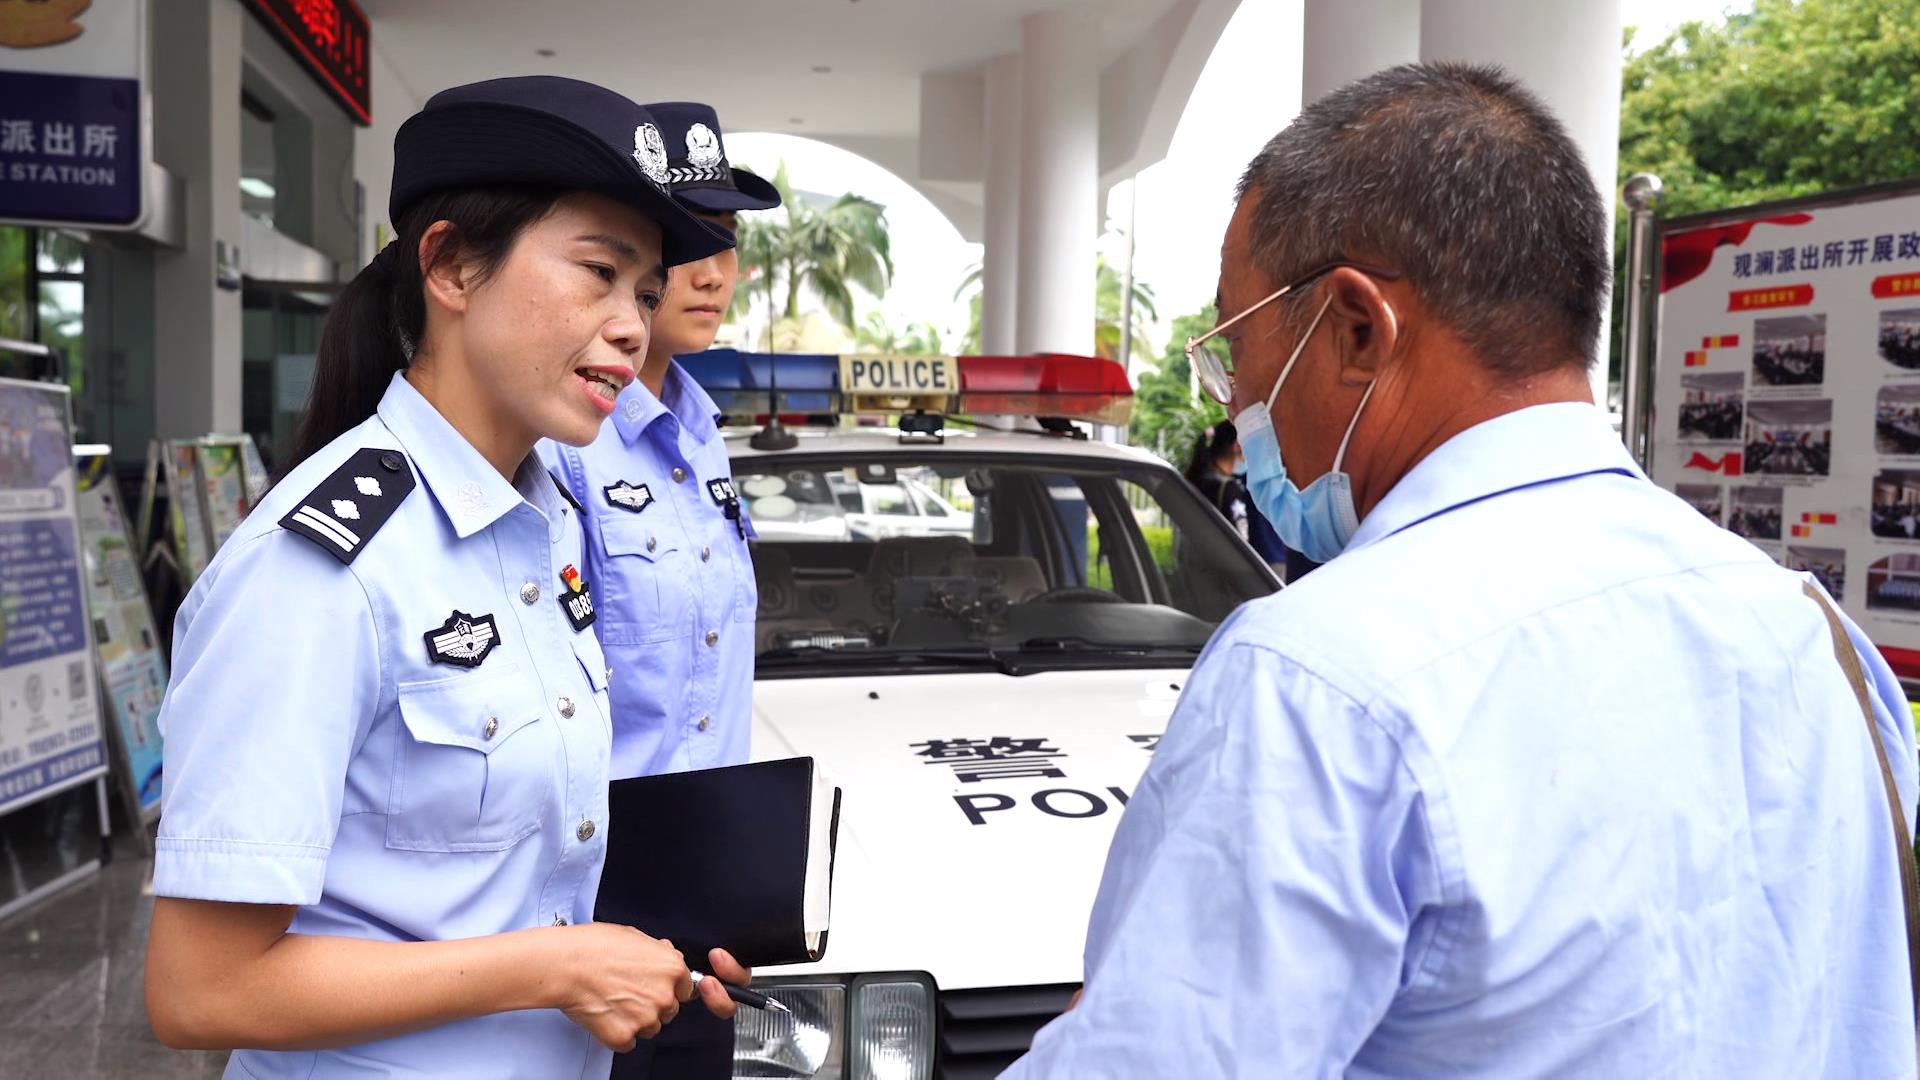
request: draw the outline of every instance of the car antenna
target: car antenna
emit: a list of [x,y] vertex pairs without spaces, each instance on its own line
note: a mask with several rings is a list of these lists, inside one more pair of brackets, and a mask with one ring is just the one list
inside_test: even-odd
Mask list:
[[769,422],[750,437],[749,444],[752,449],[760,451],[781,451],[793,449],[798,443],[797,437],[784,426],[780,418],[777,385],[777,353],[769,353]]

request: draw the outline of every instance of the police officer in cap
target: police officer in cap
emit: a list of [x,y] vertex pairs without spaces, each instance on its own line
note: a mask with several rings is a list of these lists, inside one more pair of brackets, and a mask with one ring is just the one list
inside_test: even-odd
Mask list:
[[[658,1032],[695,993],[684,958],[667,941],[591,920],[605,853],[610,736],[606,659],[577,600],[589,596],[579,514],[532,451],[542,437],[577,446],[594,441],[644,356],[669,267],[713,257],[731,244],[671,200],[663,133],[644,108],[596,85],[537,76],[490,81],[440,92],[397,133],[390,213],[399,237],[340,294],[326,326],[294,466],[222,549],[178,612],[171,687],[160,719],[167,741],[147,973],[149,1021],[164,1043],[235,1051],[227,1075],[265,1078],[382,1075],[605,1077],[612,1053]],[[718,949],[706,961],[732,982],[748,974]],[[732,1014],[721,985],[698,988],[709,1009]]]
[[[611,421],[592,444],[579,448],[557,440],[541,443],[541,455],[584,510],[588,577],[595,583],[595,627],[613,671],[609,693],[614,721],[612,775],[617,778],[738,764],[748,761],[757,596],[748,543],[753,531],[733,482],[727,451],[716,424],[717,406],[673,358],[709,349],[730,306],[740,273],[734,249],[675,266],[638,378],[621,392]],[[705,222],[732,235],[740,212],[778,207],[781,196],[765,178],[729,166],[717,113],[702,103],[670,102],[647,105],[668,147],[667,181],[675,198]],[[731,1022],[691,1011],[647,1045],[615,1061],[615,1076],[731,1077],[733,1039]]]

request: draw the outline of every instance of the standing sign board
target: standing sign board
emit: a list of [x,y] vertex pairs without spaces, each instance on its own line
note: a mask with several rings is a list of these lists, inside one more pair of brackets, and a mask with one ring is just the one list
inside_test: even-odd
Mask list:
[[147,62],[146,0],[8,0],[0,5],[0,220],[128,229],[139,228],[147,216],[146,164],[150,156],[143,92]]
[[208,534],[208,520],[203,505],[203,492],[199,476],[195,440],[170,440],[154,444],[153,452],[158,454],[170,508],[170,533],[185,584],[190,586],[211,561],[213,547]]
[[96,680],[76,524],[76,498],[68,394],[64,386],[0,379],[0,814],[100,775],[107,764],[95,693]]
[[142,576],[112,472],[108,447],[76,448],[79,528],[100,678],[128,783],[128,797],[144,819],[158,817],[163,746],[156,720],[167,684],[167,669]]
[[1711,519],[1745,537],[1786,566],[1815,574],[1905,677],[1920,677],[1920,185],[1907,184],[1672,220],[1660,224],[1661,278],[1649,460],[1651,475]]
[[194,450],[197,471],[203,486],[203,502],[213,551],[217,551],[236,530],[251,506],[247,488],[247,475],[243,468],[242,437],[209,436],[197,441]]

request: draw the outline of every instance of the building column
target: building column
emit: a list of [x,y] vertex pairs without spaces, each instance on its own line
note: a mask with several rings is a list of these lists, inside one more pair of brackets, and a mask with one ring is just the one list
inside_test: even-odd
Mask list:
[[154,259],[155,437],[168,438],[241,431],[242,336],[240,292],[216,285],[216,244],[222,242],[237,251],[242,232],[240,193],[241,65],[244,9],[228,0],[170,0],[165,18],[152,19],[152,105],[155,157],[184,188],[183,249],[161,249]]
[[995,59],[988,67],[985,85],[985,163],[981,322],[981,351],[989,356],[1014,354],[1019,300],[1018,278],[1020,242],[1019,206],[1022,126],[1020,95],[1021,58],[1016,53]]
[[1302,56],[1302,105],[1308,104],[1336,88],[1381,70],[1420,59],[1422,0],[1304,0]]
[[1019,171],[1019,232],[1015,348],[1020,354],[1049,351],[1086,355],[1092,352],[1094,331],[1095,257],[1099,224],[1099,23],[1095,7],[1083,1],[1026,17],[1022,22],[1020,108],[1022,119]]
[[[1426,61],[1462,61],[1499,64],[1540,97],[1567,128],[1584,157],[1607,212],[1606,239],[1611,251],[1613,211],[1616,204],[1621,83],[1621,30],[1619,0],[1422,0],[1420,57]],[[1602,306],[1603,318],[1593,376],[1595,400],[1604,407],[1608,400],[1606,304]]]

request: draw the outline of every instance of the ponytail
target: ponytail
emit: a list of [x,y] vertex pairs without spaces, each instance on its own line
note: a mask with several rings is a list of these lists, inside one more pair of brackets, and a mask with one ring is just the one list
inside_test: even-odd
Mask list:
[[1217,475],[1217,464],[1219,459],[1232,453],[1237,442],[1237,432],[1232,420],[1223,420],[1200,432],[1184,475],[1189,483],[1198,487],[1203,479]]
[[490,277],[501,266],[522,232],[549,212],[563,193],[542,188],[498,187],[428,193],[410,204],[395,223],[397,236],[337,295],[321,336],[306,410],[283,475],[374,414],[394,375],[410,366],[425,332],[426,306],[421,246],[427,230],[442,219],[453,225],[445,240],[424,253],[429,269],[455,256],[472,263],[476,283]]

